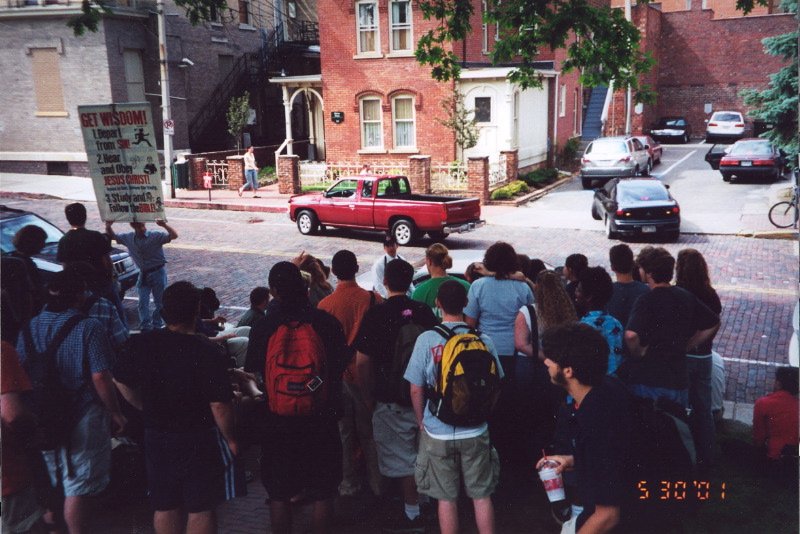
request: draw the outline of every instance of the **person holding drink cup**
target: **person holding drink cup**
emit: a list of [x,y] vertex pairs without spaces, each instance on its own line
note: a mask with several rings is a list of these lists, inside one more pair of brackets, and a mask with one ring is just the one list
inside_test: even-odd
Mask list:
[[589,325],[578,323],[547,329],[542,336],[541,351],[552,382],[561,387],[577,401],[576,422],[579,428],[574,455],[558,455],[544,456],[536,464],[551,501],[563,499],[563,492],[558,494],[558,480],[565,471],[576,471],[584,512],[565,523],[561,533],[574,532],[579,534],[616,532],[622,520],[622,505],[629,492],[628,467],[632,418],[628,393],[623,384],[614,378],[607,378],[608,344],[602,335]]

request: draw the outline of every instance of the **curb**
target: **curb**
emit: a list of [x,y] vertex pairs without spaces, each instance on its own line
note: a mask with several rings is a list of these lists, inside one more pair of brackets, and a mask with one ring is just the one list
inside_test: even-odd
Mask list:
[[233,211],[261,212],[264,213],[287,213],[289,208],[276,206],[266,206],[248,205],[230,204],[217,202],[199,201],[192,201],[174,200],[165,200],[164,205],[170,207],[176,208],[195,209]]
[[734,234],[739,237],[749,237],[759,239],[784,240],[797,240],[800,235],[797,230],[768,230],[764,231],[744,230]]
[[42,193],[15,192],[7,191],[0,191],[0,198],[9,198],[18,197],[34,199],[39,200],[65,200],[60,197]]
[[532,200],[537,200],[559,186],[569,181],[574,177],[570,175],[560,179],[553,183],[520,197],[518,197],[512,200],[489,200],[484,204],[488,206],[496,206],[517,207]]

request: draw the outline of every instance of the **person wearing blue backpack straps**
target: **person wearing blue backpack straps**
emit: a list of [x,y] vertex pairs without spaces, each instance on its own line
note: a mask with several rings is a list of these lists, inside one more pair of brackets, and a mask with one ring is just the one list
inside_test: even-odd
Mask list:
[[[446,281],[439,287],[436,303],[441,311],[443,324],[419,336],[404,376],[409,383],[412,402],[420,432],[420,442],[416,465],[415,478],[419,492],[438,499],[439,526],[442,534],[456,534],[459,530],[457,503],[462,479],[466,494],[473,500],[477,526],[481,534],[495,533],[494,510],[491,497],[497,484],[500,466],[497,453],[491,445],[486,419],[499,393],[499,381],[503,375],[502,368],[491,338],[472,329],[464,321],[463,310],[467,302],[467,290],[457,281]],[[460,371],[455,363],[449,367],[449,357],[459,349],[452,348],[452,343],[463,343],[469,344],[453,360],[461,356],[461,367],[467,368],[472,361],[478,369],[476,373],[487,372],[486,382],[494,382],[494,390],[487,391],[485,396],[470,403],[474,408],[471,413],[460,412],[444,384],[445,378],[453,381]],[[460,417],[469,420],[469,424],[459,425],[449,424],[445,421],[458,421]],[[471,352],[474,359],[468,360],[463,356]],[[443,408],[449,401],[451,405],[447,410]]]

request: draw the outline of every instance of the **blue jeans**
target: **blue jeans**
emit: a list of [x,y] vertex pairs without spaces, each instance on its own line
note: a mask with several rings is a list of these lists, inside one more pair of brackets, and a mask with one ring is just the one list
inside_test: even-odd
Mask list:
[[689,423],[694,439],[697,452],[698,466],[708,468],[712,462],[715,443],[715,429],[712,411],[712,355],[703,356],[687,355],[686,361],[690,384],[689,389],[689,402],[691,409]]
[[[166,267],[163,266],[156,270],[145,274],[144,271],[140,272],[137,283],[138,294],[139,298],[138,308],[138,312],[140,323],[140,330],[149,330],[153,328],[162,328],[164,325],[161,315],[162,303],[162,297],[167,284],[167,278]],[[154,310],[151,315],[149,304],[151,292],[153,298],[154,306]]]
[[245,175],[246,181],[245,186],[242,188],[246,190],[251,189],[255,192],[258,188],[258,184],[257,171],[253,169],[245,170]]

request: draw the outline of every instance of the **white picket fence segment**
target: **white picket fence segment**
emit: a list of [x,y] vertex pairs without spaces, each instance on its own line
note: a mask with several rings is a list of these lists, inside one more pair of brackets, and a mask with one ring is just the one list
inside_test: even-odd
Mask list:
[[[364,162],[333,162],[299,161],[299,172],[301,185],[331,185],[342,178],[361,174],[364,169]],[[409,163],[370,163],[367,173],[380,175],[384,174],[393,175],[407,175],[409,170]]]
[[211,160],[206,161],[206,168],[212,177],[212,187],[228,187],[228,162],[224,160],[219,161]]
[[468,186],[467,175],[467,166],[457,162],[446,164],[432,164],[430,168],[431,176],[431,188],[432,192],[441,192],[467,190]]

